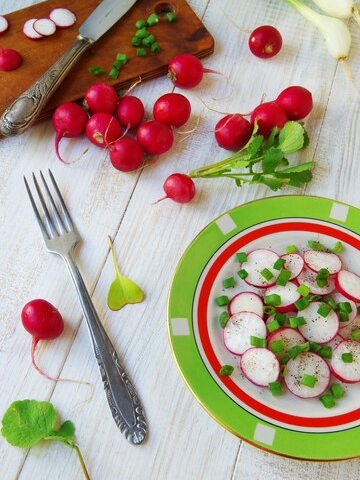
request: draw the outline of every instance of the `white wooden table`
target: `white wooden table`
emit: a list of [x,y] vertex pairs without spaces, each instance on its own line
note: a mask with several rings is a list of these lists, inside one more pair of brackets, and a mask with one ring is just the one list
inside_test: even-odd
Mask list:
[[[289,188],[282,193],[302,193],[326,196],[360,207],[358,153],[360,149],[359,130],[359,103],[341,68],[327,53],[322,37],[294,11],[280,0],[261,0],[254,2],[243,0],[189,0],[190,4],[215,38],[215,53],[204,61],[206,66],[223,72],[224,78],[207,75],[199,87],[186,93],[192,104],[194,117],[187,125],[191,130],[201,118],[195,132],[184,140],[178,135],[175,147],[153,166],[138,173],[125,174],[115,171],[99,149],[91,147],[86,155],[71,165],[60,164],[54,153],[54,133],[50,122],[41,122],[19,137],[0,141],[0,216],[1,240],[0,263],[0,347],[1,417],[12,401],[27,398],[52,401],[63,419],[72,419],[76,425],[76,437],[93,480],[169,480],[302,479],[319,478],[337,480],[360,478],[359,460],[331,463],[301,462],[272,455],[242,442],[210,418],[187,389],[177,369],[169,347],[166,326],[166,306],[168,287],[180,256],[196,234],[213,219],[234,206],[271,194],[266,188],[253,186],[237,189],[231,181],[199,181],[196,201],[182,206],[167,200],[152,207],[153,202],[162,196],[162,183],[171,172],[183,172],[224,157],[225,152],[218,148],[211,132],[221,116],[207,109],[198,97],[216,109],[228,112],[248,112],[258,104],[263,93],[271,100],[287,85],[304,85],[313,93],[315,108],[305,123],[312,139],[309,148],[302,153],[302,161],[316,160],[317,164],[313,181],[301,192]],[[142,399],[149,426],[149,436],[146,443],[138,447],[130,446],[118,431],[109,411],[78,300],[63,262],[45,251],[24,189],[22,175],[52,168],[84,240],[75,253],[99,314]],[[0,439],[0,479],[79,480],[82,475],[74,452],[62,445],[48,442],[27,450],[12,447]],[[65,332],[57,341],[39,346],[38,362],[51,374],[91,382],[94,386],[94,399],[81,403],[90,393],[84,385],[50,382],[40,376],[30,364],[30,338],[20,324],[21,307],[32,298],[45,298],[58,307],[66,322]],[[146,293],[145,302],[111,313],[106,304],[107,290],[114,276],[107,238],[108,234],[113,237],[121,269],[141,285]],[[283,35],[284,47],[279,55],[267,62],[253,57],[247,47],[247,34],[234,25],[250,31],[261,24],[273,24]],[[169,79],[162,78],[140,85],[136,93],[145,103],[150,113],[154,100],[171,89]],[[349,61],[355,81],[360,89],[360,29],[352,23],[353,45]],[[61,143],[64,156],[78,158],[89,144],[85,139],[65,140]],[[6,13],[36,2],[29,0],[4,0],[0,13]]]

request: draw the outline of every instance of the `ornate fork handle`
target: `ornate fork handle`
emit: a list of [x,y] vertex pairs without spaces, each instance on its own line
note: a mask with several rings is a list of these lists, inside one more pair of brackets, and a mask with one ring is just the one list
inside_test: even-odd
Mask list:
[[146,422],[140,401],[133,386],[119,360],[115,350],[100,321],[80,273],[70,252],[69,254],[63,256],[69,270],[79,296],[82,308],[92,340],[95,353],[100,370],[104,387],[110,408],[114,419],[118,427],[129,442],[136,445],[142,443],[146,436]]
[[33,122],[56,89],[84,51],[88,49],[93,42],[89,39],[82,36],[78,35],[77,39],[70,47],[56,62],[52,67],[48,70],[26,91],[19,96],[6,110],[3,114],[0,120],[0,133],[5,136],[13,136],[21,133]]

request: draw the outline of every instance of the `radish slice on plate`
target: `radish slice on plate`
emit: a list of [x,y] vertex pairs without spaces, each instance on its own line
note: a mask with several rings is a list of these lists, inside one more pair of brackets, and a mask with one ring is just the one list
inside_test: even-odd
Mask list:
[[322,269],[327,269],[330,275],[334,275],[340,271],[342,267],[342,263],[338,255],[331,253],[313,250],[309,250],[304,252],[304,261],[307,267],[311,270],[317,273]]
[[357,275],[347,270],[341,270],[337,275],[335,281],[336,287],[340,293],[344,295],[347,298],[355,302],[360,302],[360,277]]
[[285,264],[284,264],[283,268],[291,272],[292,276],[291,274],[290,280],[297,278],[298,276],[302,271],[304,267],[304,261],[300,254],[292,253],[294,254],[286,254],[281,256],[281,258],[285,260]]
[[298,326],[300,332],[307,340],[322,344],[330,341],[335,338],[339,330],[339,319],[337,314],[332,308],[325,318],[317,312],[323,303],[321,302],[313,302],[303,310],[298,312],[298,317],[305,317],[306,324]]
[[[330,369],[327,363],[323,358],[316,354],[311,352],[302,352],[294,359],[290,359],[287,364],[285,371],[284,380],[287,387],[295,396],[302,398],[313,398],[322,395],[328,387],[330,382]],[[316,379],[316,381],[313,387],[302,384],[305,380],[303,375],[307,375]]]
[[[245,263],[241,264],[241,268],[246,270],[248,274],[245,280],[250,285],[261,288],[265,288],[275,284],[279,271],[274,269],[273,268],[274,263],[279,259],[279,255],[272,251],[267,249],[258,249],[254,250],[247,255],[247,260]],[[264,269],[269,270],[273,276],[268,281],[262,274]]]
[[55,33],[56,29],[56,26],[54,22],[48,18],[40,18],[35,21],[33,25],[34,30],[39,34],[45,36],[49,36]]
[[[355,383],[360,382],[360,343],[356,341],[352,340],[345,340],[337,346],[333,352],[332,358],[330,364],[332,372],[338,379],[346,383]],[[348,354],[352,354],[352,361],[348,363],[344,361],[342,355],[344,354]]]
[[49,18],[54,22],[56,26],[62,28],[66,28],[71,26],[74,25],[77,19],[75,14],[71,11],[69,9],[63,8],[54,8],[50,13]]
[[261,317],[251,312],[241,312],[235,314],[230,317],[223,331],[225,347],[232,353],[240,355],[244,353],[247,349],[251,348],[250,337],[253,336],[264,339],[266,338],[266,327],[264,322]]
[[34,23],[38,20],[37,18],[34,18],[27,20],[24,24],[22,32],[23,30],[23,32],[26,37],[32,39],[40,39],[44,36],[35,31],[34,27]]
[[337,292],[332,295],[333,300],[337,303],[349,303],[351,307],[351,311],[349,314],[349,320],[345,321],[341,321],[341,318],[340,321],[340,329],[341,329],[347,326],[353,322],[357,316],[357,307],[355,303],[351,300],[348,299],[340,293],[338,292]]
[[277,341],[283,341],[284,345],[284,352],[287,352],[291,348],[297,345],[305,343],[305,339],[298,330],[288,327],[283,327],[269,334],[268,339],[268,344],[271,349],[271,343]]
[[343,328],[340,328],[339,333],[339,335],[345,339],[351,339],[351,333],[355,331],[360,330],[360,317],[358,314],[353,321]]
[[285,313],[294,310],[294,303],[300,299],[301,295],[297,290],[298,286],[293,283],[288,282],[286,286],[276,285],[269,288],[265,290],[265,296],[269,296],[275,294],[280,296],[281,300],[281,304],[276,306],[276,310],[281,313]]
[[0,15],[0,35],[4,34],[8,29],[9,27],[9,23],[7,19],[4,16]]
[[274,353],[265,348],[250,348],[244,352],[241,358],[240,367],[246,378],[255,385],[262,387],[268,386],[269,383],[277,380],[280,373],[280,365],[278,360]]
[[251,312],[263,317],[263,301],[260,296],[253,292],[241,292],[233,297],[229,304],[228,309],[230,315],[234,315],[235,313],[247,311],[245,312]]
[[300,274],[296,279],[299,285],[303,284],[310,288],[310,293],[314,295],[327,295],[331,293],[335,290],[335,281],[332,277],[328,278],[328,285],[324,287],[318,287],[316,280],[316,273],[304,267],[303,271]]

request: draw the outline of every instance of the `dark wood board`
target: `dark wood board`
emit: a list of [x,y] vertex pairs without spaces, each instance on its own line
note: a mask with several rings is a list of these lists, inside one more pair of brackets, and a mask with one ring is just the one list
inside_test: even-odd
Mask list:
[[[64,102],[80,100],[89,86],[98,81],[105,81],[120,89],[127,87],[140,78],[146,80],[164,75],[167,71],[167,65],[174,56],[181,53],[191,53],[201,58],[212,53],[215,41],[185,0],[173,0],[169,2],[149,0],[138,0],[125,16],[124,16],[85,53],[62,83],[42,112],[40,118],[48,117],[58,105]],[[6,15],[10,23],[9,31],[0,37],[1,46],[5,48],[14,48],[20,52],[24,60],[21,67],[11,72],[0,72],[0,114],[24,91],[32,85],[68,48],[75,40],[80,26],[88,16],[100,2],[99,0],[49,0]],[[47,17],[54,7],[63,7],[71,9],[77,16],[77,23],[70,28],[58,29],[54,35],[37,40],[28,39],[22,32],[23,25],[27,19]],[[136,49],[130,44],[136,30],[135,22],[140,19],[147,19],[150,14],[156,12],[162,14],[166,11],[173,11],[178,19],[172,24],[162,15],[158,24],[150,28],[160,47],[160,52],[150,53],[145,57],[136,57]],[[110,79],[107,74],[95,77],[88,72],[88,67],[98,65],[109,71],[118,52],[128,54],[129,61],[123,68],[117,80]]]

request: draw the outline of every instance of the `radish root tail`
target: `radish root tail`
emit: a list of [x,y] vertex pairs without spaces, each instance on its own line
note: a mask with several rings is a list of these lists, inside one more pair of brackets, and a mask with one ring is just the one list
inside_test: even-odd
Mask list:
[[344,59],[340,59],[339,62],[343,69],[348,80],[355,91],[358,97],[360,98],[360,92],[356,86],[353,79],[352,71],[347,62],[348,61]]

